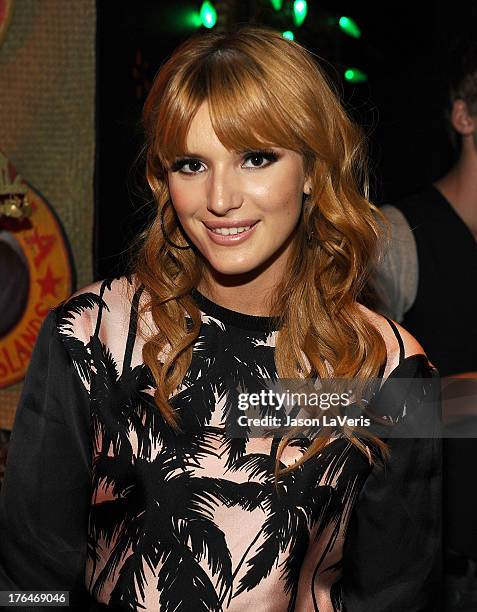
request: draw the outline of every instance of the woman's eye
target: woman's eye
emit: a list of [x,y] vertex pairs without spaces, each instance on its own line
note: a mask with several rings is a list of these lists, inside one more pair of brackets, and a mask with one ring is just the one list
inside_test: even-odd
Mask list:
[[256,152],[258,153],[253,153],[246,156],[246,160],[252,160],[252,162],[259,160],[259,164],[252,163],[252,167],[258,168],[267,166],[270,164],[268,163],[264,166],[261,162],[265,160],[269,161],[267,162],[276,161],[278,155],[269,153],[268,154],[262,153]]
[[[199,169],[201,165],[201,162],[191,159],[179,159],[172,164],[171,169],[174,172],[178,171],[184,174],[197,174]],[[185,171],[184,168],[189,165],[191,171]]]

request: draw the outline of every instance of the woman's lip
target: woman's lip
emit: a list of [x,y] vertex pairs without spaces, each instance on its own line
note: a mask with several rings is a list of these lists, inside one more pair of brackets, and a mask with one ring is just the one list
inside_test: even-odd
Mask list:
[[234,245],[242,242],[246,240],[254,231],[258,223],[258,221],[247,230],[243,232],[235,234],[227,235],[227,236],[216,233],[206,226],[207,232],[212,241],[217,244],[222,245]]

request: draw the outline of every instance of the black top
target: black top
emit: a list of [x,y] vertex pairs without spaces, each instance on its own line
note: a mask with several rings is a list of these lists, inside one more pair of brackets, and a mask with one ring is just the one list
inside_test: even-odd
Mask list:
[[431,185],[424,190],[396,204],[405,216],[412,230],[416,243],[418,258],[418,288],[416,298],[410,310],[405,314],[402,325],[416,337],[425,349],[430,361],[438,368],[441,377],[464,372],[477,371],[477,326],[475,322],[477,310],[477,242],[465,223],[442,194]]
[[[226,424],[236,408],[236,384],[243,383],[249,392],[263,388],[263,378],[276,378],[274,351],[276,335],[272,318],[251,316],[218,306],[196,291],[193,296],[202,312],[202,329],[194,346],[191,367],[170,400],[180,416],[184,434],[175,434],[153,403],[154,382],[142,359],[143,338],[136,314],[142,291],[134,292],[124,278],[87,287],[48,315],[41,330],[30,365],[12,433],[4,485],[0,494],[0,590],[70,590],[73,609],[84,611],[101,609],[170,611],[280,611],[327,610],[355,612],[408,612],[439,609],[433,598],[437,593],[435,569],[439,554],[440,444],[436,439],[389,439],[391,458],[384,470],[379,462],[371,468],[366,456],[340,434],[304,465],[280,478],[278,491],[272,483],[278,441],[270,438],[234,438],[226,436]],[[423,355],[402,357],[390,376],[420,380],[437,376]],[[309,440],[296,438],[282,456],[282,466],[292,464],[309,446]],[[401,398],[402,414],[417,414],[424,399],[419,390]]]

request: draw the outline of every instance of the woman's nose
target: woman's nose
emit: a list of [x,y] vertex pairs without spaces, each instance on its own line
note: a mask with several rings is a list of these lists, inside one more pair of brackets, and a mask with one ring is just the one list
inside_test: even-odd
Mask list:
[[241,207],[243,200],[240,190],[233,180],[233,179],[225,177],[214,177],[211,181],[207,196],[207,206],[208,210],[218,215],[225,215],[228,210]]

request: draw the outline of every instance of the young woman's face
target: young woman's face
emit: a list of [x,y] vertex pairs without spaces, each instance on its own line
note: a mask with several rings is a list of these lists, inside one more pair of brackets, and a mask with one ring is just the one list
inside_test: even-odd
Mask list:
[[311,180],[305,180],[301,155],[288,149],[273,147],[269,150],[271,154],[250,151],[245,153],[230,152],[221,143],[212,129],[206,101],[199,109],[191,124],[187,137],[187,154],[174,162],[168,173],[170,196],[183,229],[202,254],[214,272],[226,275],[242,275],[257,272],[266,276],[268,286],[278,281],[283,273],[301,210],[303,193],[311,190]]

